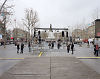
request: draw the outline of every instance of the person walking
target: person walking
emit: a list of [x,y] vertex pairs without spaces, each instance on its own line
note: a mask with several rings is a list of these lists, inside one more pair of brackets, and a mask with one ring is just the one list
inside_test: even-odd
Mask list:
[[57,47],[59,49],[60,49],[60,45],[61,47],[60,42],[58,42]]
[[49,49],[51,48],[51,42],[48,43]]
[[19,53],[19,51],[20,47],[19,42],[17,42],[17,53]]
[[21,46],[21,50],[20,54],[23,54],[24,45],[22,41]]
[[29,52],[31,52],[31,44],[29,40],[28,44]]
[[69,54],[70,48],[70,44],[68,44],[67,47],[67,51]]
[[94,56],[96,53],[96,45],[94,45]]
[[98,56],[99,47],[97,43],[96,45],[96,50],[95,55]]
[[52,40],[52,44],[51,45],[53,50],[54,46],[54,42]]
[[74,44],[72,43],[71,46],[71,50],[73,55]]

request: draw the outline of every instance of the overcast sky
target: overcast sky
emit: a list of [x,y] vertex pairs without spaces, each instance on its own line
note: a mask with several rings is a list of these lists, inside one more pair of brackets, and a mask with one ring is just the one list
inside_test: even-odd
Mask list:
[[[18,20],[16,21],[20,21],[24,16],[25,8],[32,8],[38,12],[38,14],[40,21],[40,26],[45,27],[49,27],[49,24],[52,24],[54,28],[55,27],[69,27],[67,26],[73,27],[78,24],[82,23],[83,22],[90,23],[92,20],[92,14],[97,12],[96,11],[97,7],[98,8],[98,12],[99,12],[100,2],[100,0],[13,0],[13,1],[15,5],[15,13],[14,17]],[[95,12],[93,12],[94,10]]]

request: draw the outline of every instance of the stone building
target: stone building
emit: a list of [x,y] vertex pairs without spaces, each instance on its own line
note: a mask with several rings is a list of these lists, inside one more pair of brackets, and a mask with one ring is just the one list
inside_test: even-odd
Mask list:
[[95,36],[95,26],[90,26],[86,29],[88,30],[88,38],[94,38]]
[[80,38],[81,39],[83,34],[83,30],[79,29],[75,29],[72,33],[72,37],[75,38]]
[[72,33],[72,37],[75,38],[85,39],[94,38],[95,36],[95,26],[93,25],[91,26],[87,27],[89,28],[83,29],[75,29]]

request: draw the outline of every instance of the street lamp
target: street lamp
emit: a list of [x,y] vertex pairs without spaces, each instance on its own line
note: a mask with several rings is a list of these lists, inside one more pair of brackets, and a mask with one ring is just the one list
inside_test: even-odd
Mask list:
[[17,38],[17,32],[16,23],[16,19],[14,19],[15,25],[15,41]]

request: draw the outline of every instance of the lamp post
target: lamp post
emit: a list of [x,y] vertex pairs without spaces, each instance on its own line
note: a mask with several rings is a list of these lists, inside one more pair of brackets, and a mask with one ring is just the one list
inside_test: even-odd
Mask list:
[[15,24],[15,40],[17,40],[17,32],[16,23],[16,19],[14,20]]

